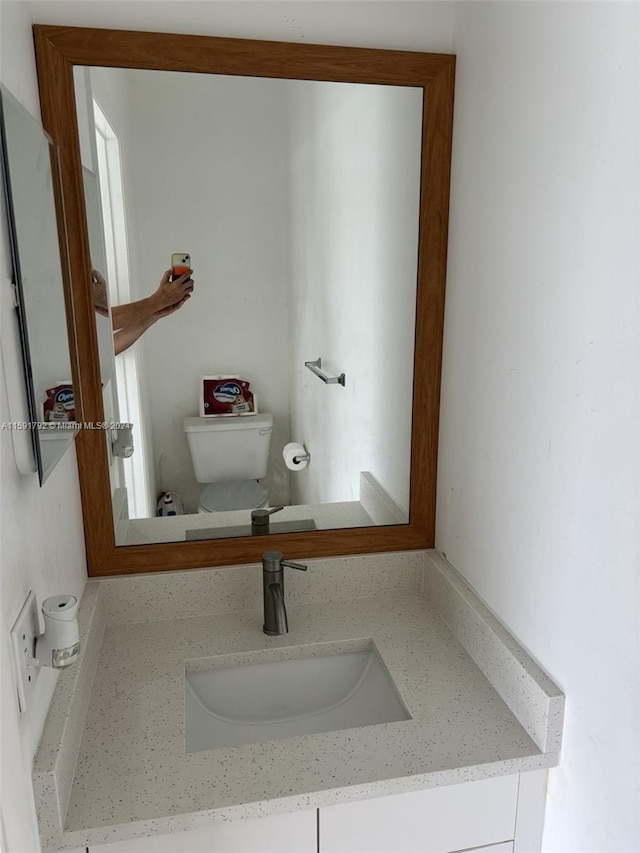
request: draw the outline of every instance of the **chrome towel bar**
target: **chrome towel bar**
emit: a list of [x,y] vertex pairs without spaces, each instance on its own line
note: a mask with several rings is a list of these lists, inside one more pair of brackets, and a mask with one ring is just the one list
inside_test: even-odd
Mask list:
[[343,373],[336,377],[329,376],[322,372],[322,361],[320,357],[314,361],[306,361],[304,366],[317,376],[326,384],[339,384],[345,387],[345,374]]

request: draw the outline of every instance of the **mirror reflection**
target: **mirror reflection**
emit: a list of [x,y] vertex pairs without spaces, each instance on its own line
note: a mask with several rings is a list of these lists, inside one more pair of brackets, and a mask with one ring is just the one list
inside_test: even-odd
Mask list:
[[[422,90],[413,88],[101,68],[76,68],[76,89],[83,164],[93,177],[93,198],[87,193],[88,218],[102,222],[101,236],[91,237],[92,263],[109,294],[112,323],[100,352],[105,408],[116,421],[133,423],[135,452],[130,459],[114,459],[111,466],[117,543],[122,545],[408,522],[412,390],[419,206]],[[118,340],[130,314],[140,322],[123,348]]]
[[74,386],[72,382],[63,279],[54,194],[54,180],[58,179],[56,151],[36,119],[4,88],[0,86],[0,136],[2,143],[2,169],[9,224],[16,312],[20,331],[30,423],[18,426],[30,427],[37,472],[42,486],[77,435]]

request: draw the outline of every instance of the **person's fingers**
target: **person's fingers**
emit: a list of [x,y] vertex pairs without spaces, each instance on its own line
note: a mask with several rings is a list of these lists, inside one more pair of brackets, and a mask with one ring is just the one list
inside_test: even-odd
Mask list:
[[173,283],[177,285],[183,285],[190,281],[192,281],[190,277],[193,271],[189,269],[188,271],[176,279]]
[[162,278],[160,283],[161,285],[169,283],[172,272],[171,270],[167,270],[163,273]]
[[92,268],[92,278],[94,283],[102,286],[106,286],[106,281],[98,270]]

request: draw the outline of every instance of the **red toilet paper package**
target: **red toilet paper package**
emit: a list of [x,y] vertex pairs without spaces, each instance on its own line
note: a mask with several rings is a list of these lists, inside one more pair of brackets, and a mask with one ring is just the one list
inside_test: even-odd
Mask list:
[[250,385],[248,381],[233,377],[210,378],[206,377],[202,379],[203,386],[202,390],[203,396],[203,416],[228,416],[248,414],[253,414],[255,410],[254,403],[254,396],[250,389]]
[[44,422],[58,422],[75,421],[76,418],[73,386],[69,384],[62,384],[46,390],[47,398],[44,402],[43,406]]

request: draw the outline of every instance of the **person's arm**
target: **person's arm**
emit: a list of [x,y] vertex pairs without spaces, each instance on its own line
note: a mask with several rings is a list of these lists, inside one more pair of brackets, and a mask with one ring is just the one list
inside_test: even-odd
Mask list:
[[[160,312],[183,303],[184,297],[189,295],[195,286],[190,278],[191,270],[174,281],[170,281],[171,270],[166,270],[156,291],[148,297],[131,303],[112,307],[111,312],[113,330],[126,330],[134,327]],[[134,340],[145,331],[144,327]],[[132,341],[126,345],[131,346]]]
[[113,338],[115,355],[118,355],[127,349],[138,340],[141,335],[155,322],[150,316],[144,319],[120,329],[114,333]]
[[186,293],[179,302],[175,303],[157,311],[150,315],[119,330],[114,333],[114,350],[116,356],[127,349],[141,337],[144,332],[158,320],[178,310],[190,297],[190,293]]

